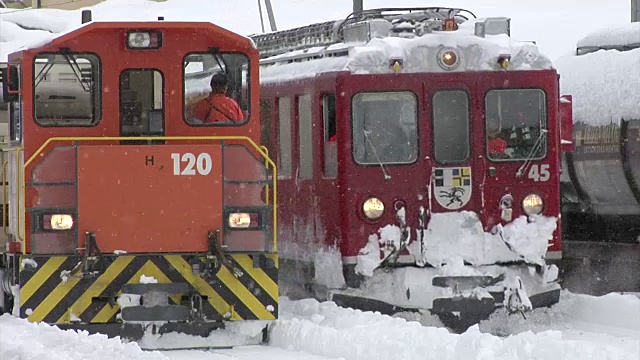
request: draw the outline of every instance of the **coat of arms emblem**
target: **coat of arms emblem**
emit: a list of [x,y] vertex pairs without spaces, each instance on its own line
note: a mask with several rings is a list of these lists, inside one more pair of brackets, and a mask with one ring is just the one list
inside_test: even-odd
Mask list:
[[444,208],[452,210],[456,210],[465,206],[470,201],[472,190],[471,171],[471,167],[456,167],[452,168],[434,168],[434,191],[437,202]]

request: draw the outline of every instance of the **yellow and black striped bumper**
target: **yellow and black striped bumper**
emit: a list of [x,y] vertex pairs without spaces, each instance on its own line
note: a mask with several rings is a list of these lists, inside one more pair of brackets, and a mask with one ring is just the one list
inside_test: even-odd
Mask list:
[[[202,311],[207,320],[272,320],[278,317],[278,265],[277,256],[273,254],[261,255],[234,254],[229,256],[230,264],[237,269],[236,274],[221,263],[205,277],[193,272],[192,265],[195,261],[202,265],[207,260],[196,255],[110,255],[103,255],[100,262],[94,262],[91,267],[83,269],[83,258],[79,256],[23,256],[20,260],[19,282],[20,288],[20,316],[31,321],[58,324],[74,322],[85,323],[114,323],[120,310],[116,301],[124,284],[139,284],[141,276],[153,277],[160,283],[187,283],[192,294],[199,294],[203,299]],[[177,294],[170,297],[169,303],[180,305],[187,301],[185,296]]]

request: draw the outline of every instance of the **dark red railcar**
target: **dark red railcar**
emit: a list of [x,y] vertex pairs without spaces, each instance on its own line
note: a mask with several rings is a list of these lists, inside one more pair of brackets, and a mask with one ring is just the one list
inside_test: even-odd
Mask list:
[[[278,160],[281,259],[310,264],[317,269],[303,281],[332,287],[322,269],[331,262],[321,257],[337,248],[348,289],[329,291],[337,302],[354,305],[353,298],[382,301],[403,308],[428,308],[441,315],[459,312],[485,316],[504,301],[510,311],[551,304],[558,300],[557,269],[546,262],[561,259],[559,188],[562,140],[570,140],[571,118],[560,116],[561,109],[570,110],[570,100],[560,102],[557,73],[534,44],[515,42],[509,38],[509,18],[468,19],[470,13],[459,9],[371,9],[343,20],[253,37],[261,51],[263,141]],[[492,295],[477,296],[484,289]]]

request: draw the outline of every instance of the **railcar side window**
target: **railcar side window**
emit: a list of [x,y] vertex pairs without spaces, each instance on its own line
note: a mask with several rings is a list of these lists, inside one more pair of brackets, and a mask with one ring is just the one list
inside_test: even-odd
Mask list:
[[290,178],[292,175],[292,158],[291,151],[292,153],[291,110],[291,99],[288,97],[278,98],[278,128],[279,138],[278,161],[277,165],[278,167],[278,178]]
[[439,91],[432,98],[433,115],[433,137],[435,158],[438,163],[445,164],[458,163],[466,161],[469,155],[470,142],[469,127],[469,105],[468,96],[466,92],[458,90]]
[[322,105],[324,136],[324,164],[323,168],[324,176],[330,178],[335,178],[337,175],[337,128],[335,102],[335,94],[327,94],[322,96]]
[[540,159],[546,157],[547,147],[546,133],[542,131],[547,128],[546,95],[541,89],[501,89],[499,90],[492,90],[487,93],[485,100],[487,148],[488,158],[492,160],[502,160],[519,161],[529,159]]
[[36,56],[34,60],[34,119],[40,126],[94,126],[100,119],[100,61],[96,55],[84,53],[70,53],[66,54],[44,53]]
[[299,149],[299,161],[298,166],[300,179],[309,179],[313,178],[313,152],[313,132],[311,108],[311,95],[303,95],[298,98],[298,113]]
[[211,53],[195,53],[187,55],[184,59],[183,67],[184,71],[184,114],[185,120],[189,125],[199,126],[243,125],[249,117],[250,92],[249,83],[249,61],[246,55],[239,53],[227,53],[213,52]]
[[352,103],[353,137],[353,152],[355,161],[359,164],[366,165],[389,164],[403,164],[415,162],[418,156],[417,125],[417,97],[411,92],[372,92],[356,94],[353,98]]

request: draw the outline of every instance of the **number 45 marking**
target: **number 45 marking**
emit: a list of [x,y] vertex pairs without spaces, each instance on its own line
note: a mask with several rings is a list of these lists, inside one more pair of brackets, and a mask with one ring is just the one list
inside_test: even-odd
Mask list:
[[550,180],[549,164],[533,164],[530,169],[529,173],[528,174],[528,178],[532,179],[537,182],[544,182]]
[[[185,153],[181,155],[180,153],[172,153],[171,157],[173,161],[173,175],[196,175],[196,170],[199,175],[208,175],[212,169],[212,161],[211,156],[207,153],[200,153],[197,157],[191,153]],[[183,169],[182,167],[182,163],[186,163]]]

